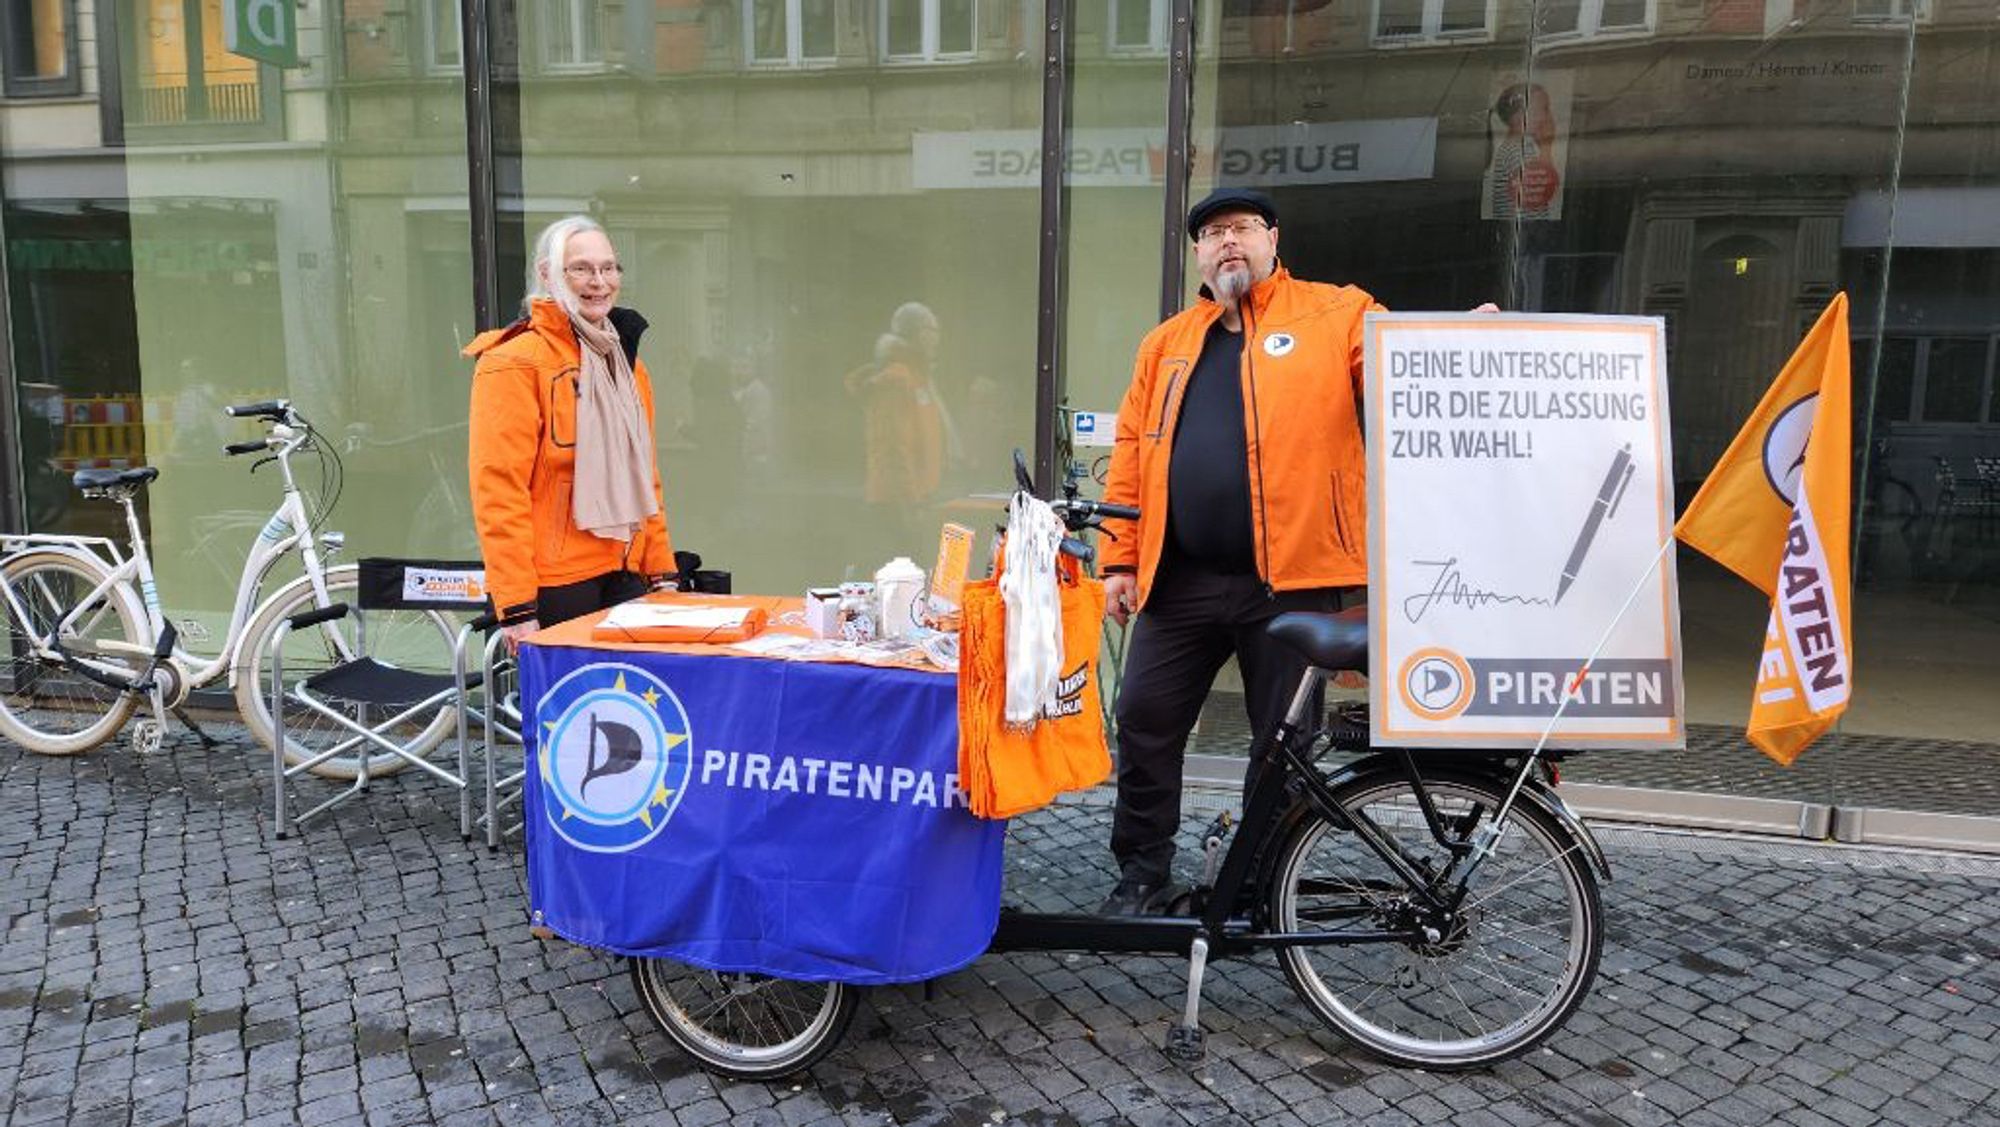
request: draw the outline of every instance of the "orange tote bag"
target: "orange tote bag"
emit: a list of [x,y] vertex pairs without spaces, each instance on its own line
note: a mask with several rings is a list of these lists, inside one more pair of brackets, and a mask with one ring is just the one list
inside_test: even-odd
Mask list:
[[1059,793],[1091,787],[1108,778],[1111,767],[1102,719],[1098,664],[1105,598],[1102,583],[1086,576],[1072,559],[1063,555],[1057,564],[1064,651],[1058,701],[1026,730],[1005,723],[1006,676],[1004,651],[1005,609],[998,576],[966,583],[963,594],[958,708],[961,740],[959,760],[960,782],[969,795],[971,811],[984,818],[1006,818],[1044,807]]

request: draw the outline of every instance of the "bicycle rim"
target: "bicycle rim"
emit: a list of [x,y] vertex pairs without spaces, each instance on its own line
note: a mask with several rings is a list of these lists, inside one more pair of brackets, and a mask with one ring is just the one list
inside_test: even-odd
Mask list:
[[665,959],[636,958],[631,961],[634,986],[652,1016],[675,1042],[712,1072],[743,1079],[769,1079],[804,1069],[832,1050],[851,1020],[856,998],[855,988],[839,982],[801,982],[758,975],[716,973]]
[[[7,562],[7,578],[27,620],[18,619],[13,604],[0,603],[0,728],[29,750],[44,754],[75,754],[99,745],[116,733],[135,708],[135,697],[93,680],[38,648],[37,642],[50,636],[52,629],[104,578],[63,555],[31,555]],[[91,662],[103,672],[135,677],[140,669],[137,656],[104,654],[100,643],[113,642],[142,646],[141,627],[128,601],[113,590],[82,611],[61,633],[60,644],[75,660]]]
[[[1319,1017],[1366,1050],[1402,1065],[1448,1069],[1487,1065],[1526,1051],[1561,1024],[1581,1001],[1595,972],[1603,939],[1596,883],[1578,842],[1524,799],[1512,809],[1493,855],[1478,868],[1457,919],[1433,943],[1393,942],[1286,948],[1280,958],[1292,986]],[[1272,894],[1275,925],[1282,931],[1397,931],[1426,922],[1404,882],[1360,838],[1313,817],[1299,827],[1282,853]],[[1448,864],[1449,854],[1432,839],[1405,779],[1380,777],[1355,781],[1335,795],[1343,810],[1364,812],[1412,858],[1436,871]],[[1483,824],[1500,804],[1503,792],[1484,780],[1426,780],[1441,817],[1462,832],[1475,818]]]

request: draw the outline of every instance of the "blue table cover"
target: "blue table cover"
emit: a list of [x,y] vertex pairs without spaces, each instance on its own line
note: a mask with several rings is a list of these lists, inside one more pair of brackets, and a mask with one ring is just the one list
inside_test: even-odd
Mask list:
[[666,957],[715,970],[869,984],[917,981],[957,970],[986,950],[997,922],[1005,824],[972,817],[957,786],[956,684],[949,676],[854,665],[525,644],[520,657],[528,763],[524,794],[529,896],[534,921],[568,940],[628,955]]

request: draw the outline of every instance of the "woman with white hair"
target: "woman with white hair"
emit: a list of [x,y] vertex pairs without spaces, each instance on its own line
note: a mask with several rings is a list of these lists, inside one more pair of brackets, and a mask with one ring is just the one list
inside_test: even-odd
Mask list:
[[634,310],[615,306],[623,274],[613,244],[597,221],[574,215],[549,225],[537,239],[523,316],[510,326],[479,335],[464,351],[477,359],[471,395],[469,471],[471,495],[492,605],[501,614],[509,645],[529,632],[634,598],[674,571],[653,442],[654,405],[650,379],[636,349],[647,322]]

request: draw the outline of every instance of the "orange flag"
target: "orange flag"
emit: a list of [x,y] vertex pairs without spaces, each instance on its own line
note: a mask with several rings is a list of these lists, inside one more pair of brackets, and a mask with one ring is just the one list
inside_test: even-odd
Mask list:
[[1839,293],[1801,343],[1675,526],[1675,535],[1769,594],[1772,608],[1746,736],[1768,756],[1787,766],[1838,719],[1850,700],[1852,673],[1849,564],[1851,408],[1847,298]]

